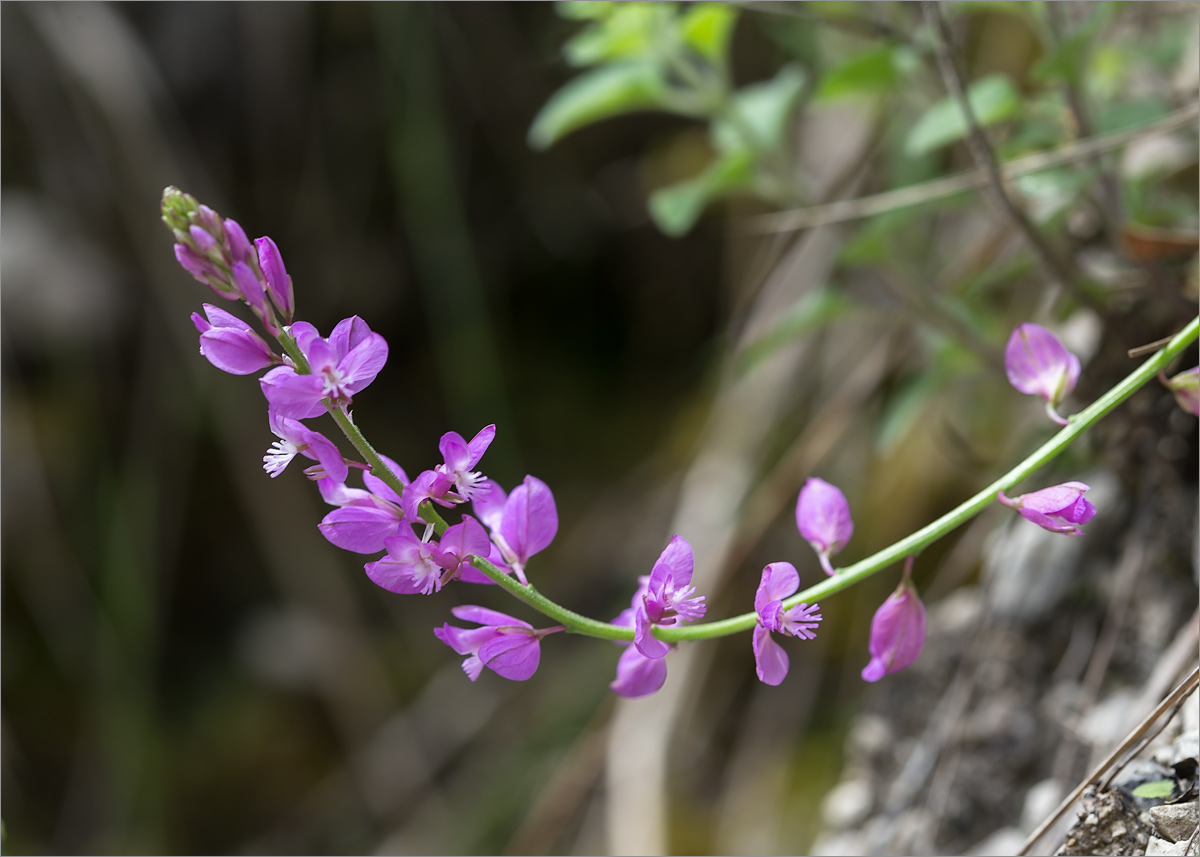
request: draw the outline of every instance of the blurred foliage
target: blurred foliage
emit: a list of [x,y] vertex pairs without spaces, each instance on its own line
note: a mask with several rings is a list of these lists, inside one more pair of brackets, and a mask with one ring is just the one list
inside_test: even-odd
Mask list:
[[[208,295],[176,267],[156,212],[161,187],[174,183],[282,248],[303,316],[323,330],[357,312],[390,341],[390,366],[355,405],[369,438],[413,473],[433,463],[440,433],[500,424],[487,469],[506,486],[530,471],[554,487],[563,528],[532,571],[546,594],[593,617],[615,616],[659,550],[725,366],[750,377],[792,346],[810,347],[803,371],[789,380],[745,509],[768,509],[745,527],[737,572],[709,601],[714,618],[746,610],[763,563],[788,556],[810,581],[819,573],[791,521],[796,489],[817,469],[850,496],[858,528],[845,560],[864,557],[946,510],[1048,435],[1036,403],[1013,399],[997,358],[1012,325],[1033,318],[1058,327],[1089,361],[1076,398],[1085,403],[1129,370],[1124,350],[1172,333],[1196,310],[1196,124],[1006,182],[1006,188],[1078,275],[1078,294],[1050,288],[1035,254],[977,192],[923,201],[839,225],[832,272],[748,334],[744,317],[797,235],[759,235],[761,213],[923,185],[971,169],[961,109],[945,95],[928,30],[914,3],[571,3],[557,4],[6,4],[0,6],[3,229],[3,817],[6,852],[602,853],[604,745],[616,648],[567,637],[544,646],[540,672],[527,684],[463,678],[456,658],[428,632],[447,616],[445,603],[392,596],[368,584],[357,558],[333,550],[314,529],[325,509],[298,472],[268,481],[257,468],[269,438],[255,384],[218,373],[198,357],[189,315]],[[827,603],[821,638],[791,651],[794,675],[777,690],[756,682],[746,638],[720,641],[682,734],[671,781],[673,848],[686,853],[804,851],[817,831],[820,797],[837,778],[848,719],[859,706],[869,616],[895,582],[879,578]],[[945,3],[972,102],[1000,161],[1155,122],[1196,102],[1196,3]],[[1161,458],[1195,494],[1196,421],[1182,422],[1168,391],[1148,388],[1062,467],[1112,466],[1135,495]],[[865,152],[838,181],[815,167],[861,120],[868,129]],[[942,572],[951,538],[917,563],[919,583],[971,580],[975,563]],[[481,602],[491,593],[455,588],[445,598]]]

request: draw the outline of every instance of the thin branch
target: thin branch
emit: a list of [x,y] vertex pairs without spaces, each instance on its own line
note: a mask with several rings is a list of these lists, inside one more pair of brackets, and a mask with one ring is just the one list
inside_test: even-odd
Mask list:
[[1130,733],[1123,742],[1090,773],[1029,836],[1017,852],[1018,856],[1027,854],[1030,849],[1084,792],[1088,786],[1095,784],[1105,772],[1112,765],[1128,750],[1139,742],[1158,718],[1165,712],[1183,701],[1200,684],[1200,669],[1195,670],[1136,727]]
[[[991,179],[983,168],[977,168],[971,171],[881,193],[762,216],[752,220],[752,231],[762,233],[784,233],[865,218],[948,197],[986,186]],[[1007,182],[1020,176],[1067,164],[1094,159],[1097,154],[1120,148],[1136,140],[1173,131],[1194,124],[1200,116],[1200,106],[1195,105],[1169,114],[1154,122],[1101,136],[1073,142],[1056,149],[1033,153],[1000,164],[1002,178]]]
[[1103,310],[1094,299],[1081,289],[1073,268],[1054,251],[1005,190],[1003,177],[993,151],[974,114],[952,52],[949,32],[937,2],[922,2],[926,20],[934,38],[937,62],[946,87],[964,115],[968,129],[966,143],[976,164],[984,169],[989,181],[986,187],[994,202],[1023,236],[1034,252],[1047,276],[1053,283],[1070,290],[1080,300],[1098,311]]

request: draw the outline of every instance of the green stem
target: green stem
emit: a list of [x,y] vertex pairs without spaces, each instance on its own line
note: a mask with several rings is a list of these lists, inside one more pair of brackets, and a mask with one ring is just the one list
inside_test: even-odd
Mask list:
[[[1200,317],[1194,319],[1161,350],[1082,412],[1070,418],[1070,423],[1020,464],[950,512],[905,538],[867,558],[837,571],[836,575],[783,601],[785,609],[800,603],[811,603],[852,586],[911,554],[917,554],[930,544],[970,520],[995,500],[998,492],[1009,490],[1059,455],[1078,437],[1132,395],[1153,377],[1196,338],[1200,329]],[[721,637],[753,629],[758,615],[752,612],[719,621],[675,628],[655,628],[655,636],[667,642],[689,641]]]

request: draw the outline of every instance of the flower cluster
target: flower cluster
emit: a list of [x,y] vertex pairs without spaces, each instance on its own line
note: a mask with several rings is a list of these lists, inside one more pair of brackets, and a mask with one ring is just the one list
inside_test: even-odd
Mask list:
[[[172,187],[163,196],[163,218],[175,237],[175,256],[185,270],[224,300],[244,302],[280,350],[234,314],[210,303],[192,317],[203,356],[217,368],[234,375],[256,375],[266,402],[267,426],[276,439],[263,457],[264,471],[277,478],[298,455],[314,462],[304,471],[332,508],[318,528],[335,547],[373,557],[363,565],[369,579],[390,593],[433,595],[452,582],[500,585],[562,624],[540,629],[507,614],[474,604],[452,608],[452,615],[474,627],[443,624],[433,634],[465,659],[462,670],[474,682],[486,667],[507,680],[525,681],[537,671],[542,638],[567,629],[619,641],[624,647],[610,689],[624,697],[641,697],[658,691],[667,679],[667,656],[677,641],[693,634],[679,629],[706,616],[706,597],[695,592],[693,547],[681,534],[674,535],[647,574],[640,577],[629,607],[608,624],[584,618],[548,602],[527,581],[527,564],[555,540],[559,521],[553,493],[545,483],[529,474],[508,493],[481,470],[481,461],[497,435],[493,424],[468,439],[450,430],[437,445],[442,461],[411,479],[397,462],[374,451],[350,417],[353,400],[379,376],[389,358],[387,341],[357,316],[341,320],[326,337],[312,323],[295,319],[293,284],[275,242],[265,236],[250,242],[240,226]],[[779,638],[815,639],[824,616],[811,594],[836,591],[857,578],[839,577],[832,560],[851,540],[855,529],[847,499],[835,485],[816,477],[807,479],[796,500],[795,519],[799,535],[811,545],[827,580],[800,594],[800,572],[788,561],[771,562],[762,569],[752,611],[735,622],[741,630],[753,627],[752,648],[757,675],[764,684],[779,685],[789,672],[790,660]],[[1018,391],[1041,398],[1051,419],[1069,426],[1057,409],[1076,387],[1081,363],[1046,327],[1023,323],[1012,332],[1004,355],[1008,379]],[[899,586],[874,614],[862,678],[872,683],[913,663],[924,645],[926,613],[912,581],[913,556],[908,557]],[[1083,482],[1068,482],[1012,498],[1000,490],[996,499],[1050,532],[1076,536],[1097,513]],[[1197,368],[1163,380],[1186,410],[1197,413]],[[328,413],[365,461],[345,458],[336,444],[307,423]],[[469,505],[471,513],[448,525],[438,510]],[[351,470],[361,472],[362,488],[348,485]]]

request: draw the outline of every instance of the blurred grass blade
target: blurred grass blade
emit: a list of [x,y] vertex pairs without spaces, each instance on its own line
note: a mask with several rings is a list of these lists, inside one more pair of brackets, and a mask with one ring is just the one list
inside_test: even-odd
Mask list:
[[833,289],[826,287],[805,295],[793,304],[773,327],[745,348],[738,356],[736,362],[736,372],[741,373],[749,371],[782,348],[801,336],[848,314],[855,306],[852,301]]
[[[964,138],[967,133],[967,120],[961,108],[952,98],[947,97],[933,105],[920,117],[912,128],[905,143],[906,153],[911,156],[920,156]],[[996,74],[975,80],[969,87],[968,98],[971,108],[980,127],[987,127],[1013,117],[1019,112],[1021,105],[1020,96],[1010,79],[1006,75]]]
[[591,123],[623,113],[660,106],[666,92],[666,85],[658,69],[650,63],[636,62],[604,66],[584,73],[570,81],[552,95],[533,122],[528,137],[529,145],[538,150],[544,150],[570,132]]

